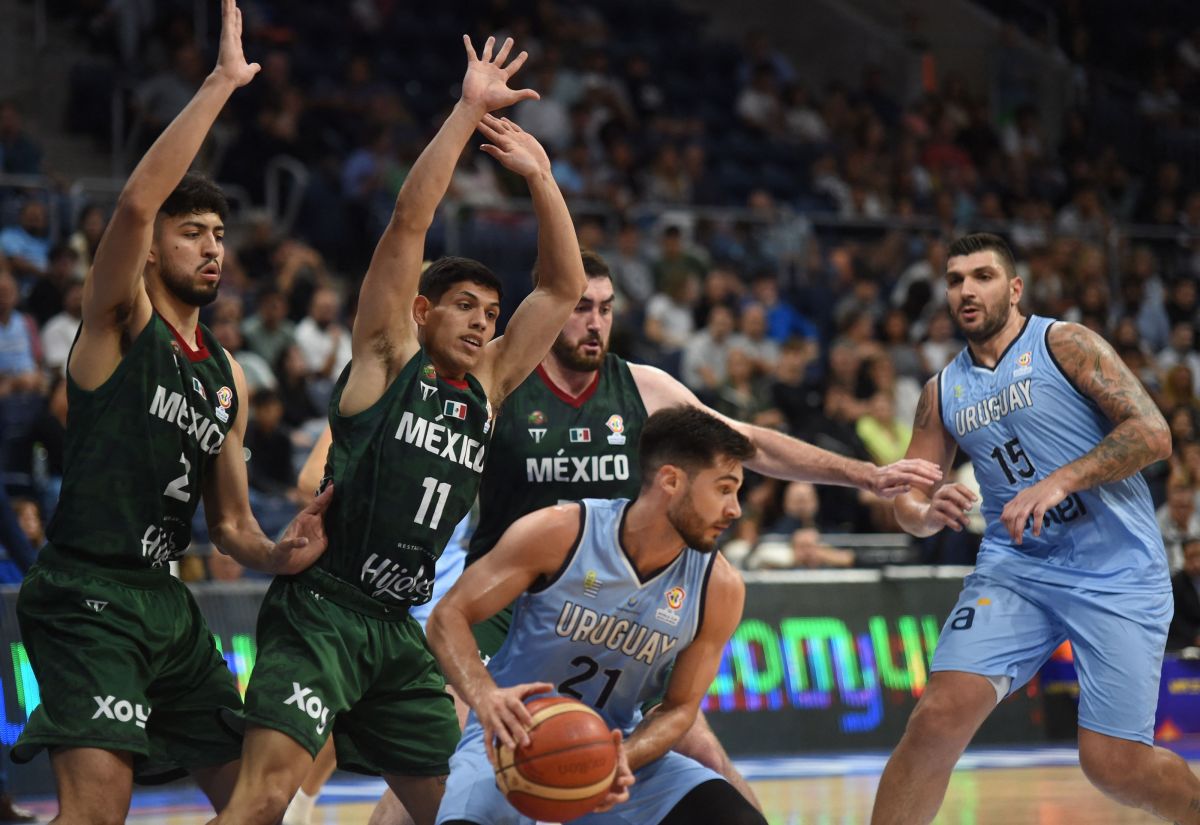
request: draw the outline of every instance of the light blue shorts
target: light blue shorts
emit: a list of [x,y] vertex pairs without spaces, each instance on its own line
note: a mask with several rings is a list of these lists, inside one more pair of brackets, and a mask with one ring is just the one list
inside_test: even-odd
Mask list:
[[409,613],[421,626],[423,630],[434,607],[457,580],[463,571],[467,552],[467,543],[470,537],[468,526],[470,518],[470,513],[460,521],[436,564],[434,586],[430,601],[410,609]]
[[[494,771],[484,748],[481,725],[472,717],[455,753],[450,760],[450,773],[436,823],[463,820],[481,825],[532,825],[536,821],[522,815],[510,806],[495,784]],[[643,825],[660,822],[695,786],[722,777],[690,758],[669,750],[665,755],[635,772],[635,783],[630,788],[630,799],[605,813],[588,815],[572,821],[573,825]]]
[[1001,583],[981,573],[967,576],[959,599],[942,630],[932,662],[932,671],[956,671],[1011,678],[1010,694],[1028,683],[1063,640],[1071,641],[1080,688],[1078,723],[1082,727],[1118,738],[1152,744],[1164,647],[1173,609],[1172,593],[1114,593],[1085,590],[1027,580]]

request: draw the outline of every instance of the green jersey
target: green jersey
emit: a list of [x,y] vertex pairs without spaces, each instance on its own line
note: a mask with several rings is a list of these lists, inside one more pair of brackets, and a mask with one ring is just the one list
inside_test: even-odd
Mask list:
[[156,312],[124,355],[115,372],[99,387],[88,392],[68,377],[68,408],[62,489],[59,504],[46,532],[54,553],[65,558],[106,567],[159,568],[168,576],[167,563],[182,555],[191,541],[191,523],[208,473],[238,412],[238,401],[232,369],[224,351],[208,329],[197,326],[198,350],[193,350]]
[[637,454],[638,439],[648,413],[626,361],[608,353],[592,384],[577,398],[570,398],[553,384],[541,365],[505,401],[499,416],[480,492],[480,519],[469,545],[467,564],[489,551],[513,522],[532,511],[564,501],[585,498],[635,498],[640,488]]
[[330,417],[332,440],[325,474],[334,484],[333,499],[325,517],[329,547],[316,566],[389,606],[427,603],[432,592],[435,564],[458,522],[468,513],[476,496],[484,466],[491,415],[486,395],[473,375],[460,382],[439,376],[424,350],[420,348],[376,403],[351,417],[339,413],[340,400],[351,368],[344,369],[332,395]]

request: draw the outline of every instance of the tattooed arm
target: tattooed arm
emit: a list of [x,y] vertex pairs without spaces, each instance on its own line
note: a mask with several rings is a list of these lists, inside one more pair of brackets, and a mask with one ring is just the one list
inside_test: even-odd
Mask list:
[[1171,454],[1171,437],[1167,423],[1143,386],[1104,339],[1082,326],[1071,323],[1058,323],[1051,327],[1048,338],[1051,351],[1073,385],[1084,395],[1091,399],[1114,425],[1114,429],[1088,453],[1059,470],[1070,493],[1126,478],[1146,466]]
[[1052,354],[1068,379],[1080,393],[1091,400],[1115,427],[1088,453],[1055,471],[1040,482],[1022,491],[1005,506],[1001,519],[1017,545],[1032,515],[1032,535],[1040,535],[1044,513],[1073,493],[1130,477],[1146,466],[1171,454],[1171,435],[1166,421],[1142,385],[1104,339],[1078,324],[1059,322],[1050,327],[1048,342]]
[[905,531],[917,537],[928,537],[947,527],[959,532],[967,526],[969,512],[976,499],[975,494],[962,484],[946,482],[955,454],[957,446],[943,425],[938,410],[939,400],[938,375],[926,383],[921,395],[915,417],[913,433],[905,458],[926,460],[941,466],[943,480],[933,484],[913,486],[912,490],[895,498],[894,510],[898,521]]

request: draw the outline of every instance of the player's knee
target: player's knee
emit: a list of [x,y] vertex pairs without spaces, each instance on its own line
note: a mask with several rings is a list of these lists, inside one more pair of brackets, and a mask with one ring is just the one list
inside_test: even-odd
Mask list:
[[960,706],[949,697],[927,696],[923,697],[909,718],[906,729],[906,737],[922,743],[930,743],[947,746],[957,743],[961,740],[970,738],[974,728],[972,721]]
[[295,792],[287,788],[285,782],[268,780],[260,783],[254,788],[247,788],[246,793],[238,795],[230,806],[222,814],[223,820],[240,825],[274,825],[281,820]]
[[1146,786],[1138,760],[1128,758],[1114,749],[1096,745],[1090,745],[1085,741],[1081,741],[1079,755],[1081,768],[1088,780],[1105,795],[1122,802],[1134,800],[1138,797],[1140,789]]

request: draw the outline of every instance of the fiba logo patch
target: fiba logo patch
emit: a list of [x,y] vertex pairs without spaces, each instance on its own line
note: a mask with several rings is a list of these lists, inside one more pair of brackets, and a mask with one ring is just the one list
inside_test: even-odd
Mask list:
[[233,392],[228,386],[223,386],[216,392],[216,398],[219,405],[215,410],[216,417],[223,423],[227,423],[229,419],[229,409],[233,400]]
[[665,595],[668,606],[674,610],[680,610],[683,604],[685,596],[685,591],[682,587],[676,586],[667,591]]
[[1017,359],[1018,367],[1013,372],[1014,377],[1026,375],[1032,372],[1032,353],[1028,351],[1021,354]]
[[667,606],[658,608],[655,614],[655,619],[673,627],[678,625],[681,619],[679,611],[682,607],[685,597],[685,592],[682,587],[676,586],[665,592]]
[[609,444],[618,446],[626,444],[626,438],[624,434],[624,427],[622,415],[612,414],[606,422],[606,426],[610,431],[610,435],[606,438]]

